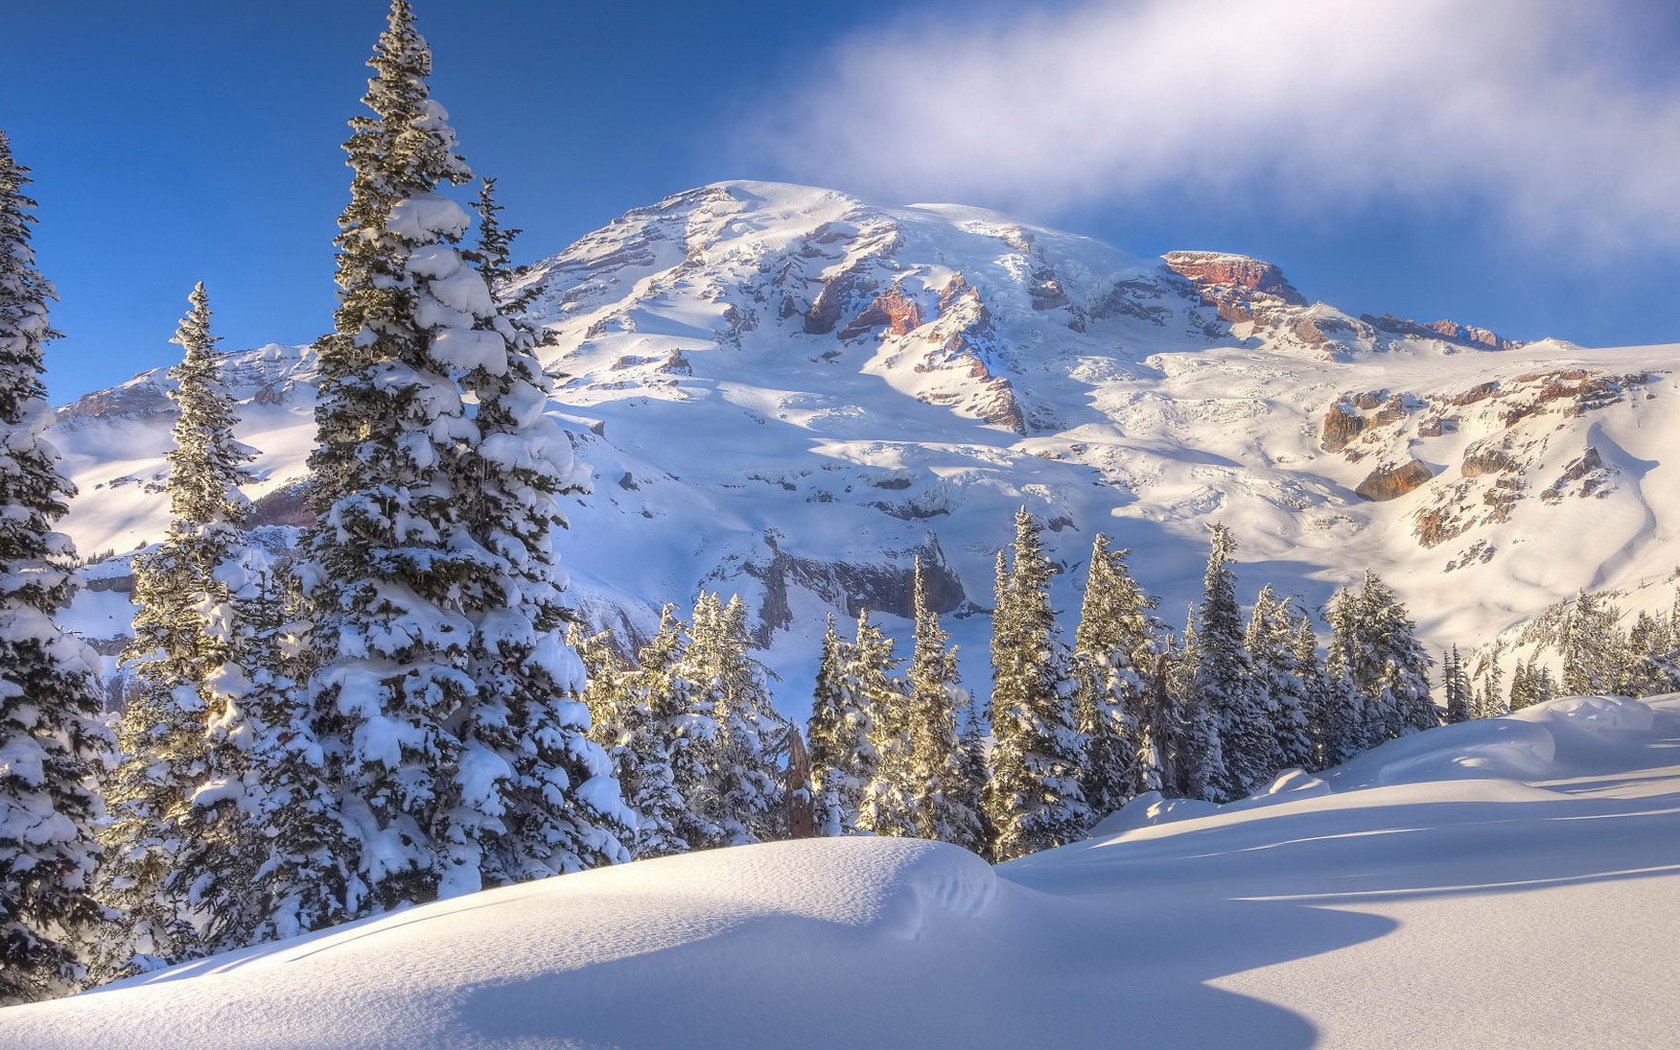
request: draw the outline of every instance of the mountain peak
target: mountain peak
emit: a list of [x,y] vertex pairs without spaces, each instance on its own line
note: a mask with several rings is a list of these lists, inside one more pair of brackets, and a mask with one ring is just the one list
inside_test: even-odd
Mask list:
[[1176,250],[1167,252],[1162,257],[1167,268],[1190,280],[1199,287],[1227,285],[1277,297],[1292,305],[1306,305],[1306,299],[1288,282],[1280,268],[1276,264],[1240,254],[1198,250]]

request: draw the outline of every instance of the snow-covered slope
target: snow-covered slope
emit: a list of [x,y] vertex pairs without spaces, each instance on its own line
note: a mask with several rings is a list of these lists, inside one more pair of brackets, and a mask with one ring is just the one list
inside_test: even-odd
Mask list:
[[[1093,533],[1112,532],[1173,620],[1197,588],[1209,521],[1233,527],[1248,592],[1268,580],[1315,603],[1371,565],[1388,575],[1436,643],[1476,643],[1581,587],[1632,584],[1673,571],[1680,514],[1680,466],[1664,457],[1680,443],[1670,347],[1589,350],[1551,341],[1521,346],[1474,326],[1349,315],[1301,295],[1272,264],[1204,251],[1142,261],[1107,245],[958,206],[878,207],[830,190],[737,181],[695,189],[626,215],[531,269],[535,316],[556,333],[549,363],[565,376],[555,409],[570,418],[597,480],[563,540],[579,598],[596,619],[646,631],[661,600],[685,601],[699,587],[744,593],[785,686],[783,708],[802,712],[824,611],[907,611],[909,561],[918,551],[936,567],[935,603],[950,613],[970,684],[982,684],[993,557],[1020,503],[1050,520],[1063,606],[1071,609]],[[64,408],[57,434],[82,489],[67,524],[84,553],[131,549],[162,534],[168,508],[156,495],[169,424],[158,371]],[[236,384],[247,405],[242,437],[265,451],[259,495],[270,521],[295,516],[311,430],[307,354],[273,346],[238,356]],[[121,618],[113,608],[87,609],[94,634]]]
[[1134,802],[1094,839],[993,869],[958,848],[913,840],[858,838],[777,843],[642,862],[453,899],[274,946],[223,956],[76,998],[0,1011],[0,1047],[54,1048],[463,1047],[1124,1047],[1177,1048],[1654,1047],[1671,1045],[1680,1021],[1672,964],[1680,919],[1680,697],[1644,702],[1602,698],[1562,699],[1515,716],[1437,729],[1385,745],[1320,780],[1288,773],[1273,792],[1221,808],[1181,807],[1153,824]]

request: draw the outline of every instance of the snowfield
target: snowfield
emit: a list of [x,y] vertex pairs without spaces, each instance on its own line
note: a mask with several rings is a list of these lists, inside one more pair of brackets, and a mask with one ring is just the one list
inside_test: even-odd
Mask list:
[[1680,1026],[1673,962],[1680,937],[1680,695],[1641,702],[1607,697],[1565,698],[1503,718],[1442,728],[1392,742],[1318,778],[1287,772],[1269,792],[1223,807],[1139,799],[1106,822],[1094,839],[995,868],[952,846],[914,840],[854,838],[766,844],[636,863],[456,898],[287,942],[193,963],[90,994],[0,1011],[0,1046],[20,1048],[689,1047],[1521,1047],[1668,1047]]

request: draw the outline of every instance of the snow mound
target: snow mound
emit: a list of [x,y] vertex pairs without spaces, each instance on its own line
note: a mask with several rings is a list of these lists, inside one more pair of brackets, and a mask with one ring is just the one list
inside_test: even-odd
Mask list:
[[1112,838],[1140,828],[1193,819],[1213,814],[1220,809],[1217,805],[1199,799],[1177,798],[1164,798],[1159,791],[1150,791],[1130,799],[1117,811],[1100,821],[1092,830],[1092,839]]
[[1680,1001],[1672,994],[1673,947],[1680,925],[1680,698],[1583,697],[1553,702],[1510,717],[1431,730],[1387,745],[1320,779],[1289,770],[1255,797],[1222,807],[1145,795],[1104,820],[1093,839],[992,868],[961,849],[924,841],[865,837],[768,844],[637,863],[464,896],[271,946],[220,956],[71,999],[0,1010],[0,1048],[353,1048],[860,1047],[1145,1046],[1154,1048],[1493,1047],[1668,1046],[1680,1025]]

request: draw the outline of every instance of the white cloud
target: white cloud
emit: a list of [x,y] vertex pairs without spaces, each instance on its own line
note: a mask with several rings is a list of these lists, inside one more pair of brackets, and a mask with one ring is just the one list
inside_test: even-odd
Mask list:
[[760,144],[799,176],[912,199],[960,200],[1044,212],[1120,197],[1141,199],[1168,187],[1306,211],[1398,200],[1481,207],[1526,231],[1598,244],[1680,245],[1680,89],[1670,70],[1636,55],[1652,35],[1672,31],[1667,4],[1553,0],[1131,0],[1026,12],[1018,7],[966,18],[962,6],[944,6],[937,16],[884,25],[846,40],[768,117]]

